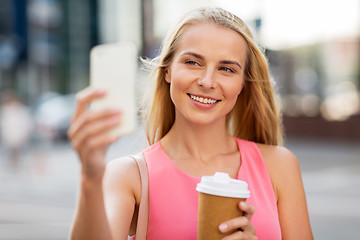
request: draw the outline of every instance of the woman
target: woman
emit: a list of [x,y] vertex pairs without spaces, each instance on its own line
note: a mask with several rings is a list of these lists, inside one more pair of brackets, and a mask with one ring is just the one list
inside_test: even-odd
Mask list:
[[[282,137],[276,98],[271,84],[266,60],[245,24],[237,17],[221,9],[205,8],[195,10],[186,15],[166,38],[154,72],[155,82],[146,103],[144,119],[146,124],[149,147],[143,151],[149,170],[149,217],[147,239],[196,239],[197,195],[195,188],[201,176],[212,175],[216,172],[226,172],[232,177],[248,182],[251,195],[247,202],[238,205],[245,215],[225,222],[219,226],[219,231],[224,232],[236,229],[237,231],[223,239],[312,239],[304,191],[297,159],[289,150],[280,146]],[[120,123],[120,112],[111,109],[95,113],[87,110],[87,105],[93,100],[104,96],[105,92],[87,88],[78,94],[77,109],[69,132],[69,136],[82,164],[80,194],[75,221],[72,231],[72,239],[126,239],[128,234],[133,235],[136,223],[137,208],[140,200],[141,184],[137,166],[132,158],[126,157],[112,161],[106,166],[104,159],[108,146],[117,140],[106,135],[106,131]]]

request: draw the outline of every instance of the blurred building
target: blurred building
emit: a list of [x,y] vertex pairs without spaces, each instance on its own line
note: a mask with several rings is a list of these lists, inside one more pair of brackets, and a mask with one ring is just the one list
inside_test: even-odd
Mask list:
[[287,135],[292,136],[315,137],[338,138],[352,140],[360,140],[360,94],[359,90],[360,82],[360,40],[357,38],[340,39],[292,48],[290,49],[273,51],[269,50],[267,52],[269,58],[271,71],[276,81],[276,87],[281,97],[282,109],[284,116],[284,124]]
[[19,67],[19,63],[24,61],[27,59],[28,39],[27,35],[26,4],[26,0],[16,0],[12,1],[8,0],[0,1],[0,90],[3,88],[8,88],[12,89],[20,87],[18,83],[12,79],[18,79],[17,68],[26,67],[23,65]]
[[[288,135],[299,136],[328,136],[348,138],[360,138],[359,121],[360,56],[359,30],[354,31],[356,27],[360,28],[360,4],[353,0],[347,2],[319,0],[313,3],[309,0],[291,2],[283,0],[246,0],[242,1],[232,0],[187,0],[181,1],[169,0],[0,0],[0,93],[10,88],[14,90],[21,98],[29,103],[33,102],[46,93],[55,92],[62,94],[75,93],[89,84],[89,52],[94,45],[125,40],[134,42],[138,48],[140,56],[149,57],[155,56],[168,29],[185,11],[202,6],[220,6],[239,15],[249,25],[266,50],[277,89],[281,96],[284,116],[284,124]],[[296,17],[300,9],[306,9],[307,19]],[[315,5],[311,9],[307,8],[310,2]]]
[[1,0],[0,5],[0,82],[0,91],[10,88],[15,90],[24,100],[33,101],[44,92],[53,91],[63,93],[77,90],[86,84],[88,73],[88,56],[90,48],[98,42],[97,0],[81,0],[77,1],[63,0]]

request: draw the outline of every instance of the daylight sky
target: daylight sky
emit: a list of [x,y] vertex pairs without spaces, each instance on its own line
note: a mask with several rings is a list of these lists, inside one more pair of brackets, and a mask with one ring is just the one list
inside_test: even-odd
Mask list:
[[159,36],[163,36],[169,27],[177,18],[190,9],[205,5],[222,7],[236,14],[250,24],[254,18],[262,17],[262,28],[261,33],[258,37],[262,43],[268,47],[276,49],[280,48],[284,48],[316,42],[347,38],[360,37],[360,0],[183,0],[181,6],[177,0],[155,0],[155,14],[158,18],[155,17],[155,34]]

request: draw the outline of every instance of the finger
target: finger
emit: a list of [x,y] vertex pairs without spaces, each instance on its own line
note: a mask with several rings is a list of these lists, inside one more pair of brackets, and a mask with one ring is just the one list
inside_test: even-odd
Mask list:
[[108,131],[117,126],[121,123],[120,117],[118,116],[114,116],[108,118],[101,121],[97,121],[90,124],[83,128],[83,130],[78,133],[72,140],[73,146],[75,147],[81,146],[81,144],[86,141],[84,140],[90,139],[98,135],[100,135],[104,133],[108,134]]
[[223,238],[223,239],[227,240],[234,239],[256,239],[255,235],[256,231],[252,224],[250,223],[249,219],[243,216],[236,218],[225,222],[219,226],[219,228],[220,232],[225,233],[227,232],[236,230],[235,232]]
[[224,238],[221,239],[224,240],[236,240],[234,239],[238,240],[242,239],[246,240],[244,239],[251,240],[257,240],[257,237],[253,234],[249,232],[244,232],[238,231],[234,233],[224,237]]
[[76,94],[76,105],[75,112],[73,118],[73,120],[78,118],[82,113],[83,112],[87,110],[88,106],[91,102],[92,101],[105,95],[106,93],[106,91],[102,89],[95,89],[91,87],[88,87]]
[[245,217],[239,217],[227,221],[219,225],[219,231],[223,233],[225,233],[229,231],[241,229],[244,230],[249,229],[248,225],[251,225],[249,219]]
[[235,233],[228,235],[222,238],[221,240],[233,240],[246,239],[245,236],[244,232],[240,231],[236,231]]
[[83,130],[86,126],[91,124],[94,122],[99,121],[99,122],[107,120],[105,119],[120,117],[121,112],[119,110],[115,109],[107,109],[102,111],[94,112],[88,112],[80,116],[77,120],[73,122],[68,131],[68,138],[72,140],[73,139],[77,136],[79,132],[83,131]]
[[87,141],[87,145],[88,149],[94,149],[104,147],[106,147],[118,140],[118,137],[113,136],[105,133],[97,137],[92,138]]
[[244,215],[243,216],[247,217],[249,220],[250,221],[255,211],[255,207],[252,205],[244,201],[241,201],[239,204],[239,208],[242,212],[243,210]]
[[[73,143],[74,148],[79,149],[79,153],[84,153],[89,154],[92,150],[107,147],[111,144],[118,140],[118,137],[113,136],[107,132],[100,135],[97,135],[91,138],[86,138],[82,140],[84,141],[77,141]],[[80,149],[81,146],[81,151]]]

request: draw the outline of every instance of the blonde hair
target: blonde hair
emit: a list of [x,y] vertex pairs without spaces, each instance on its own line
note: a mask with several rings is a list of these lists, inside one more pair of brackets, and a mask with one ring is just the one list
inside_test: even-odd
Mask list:
[[175,108],[170,97],[170,85],[165,80],[165,74],[171,63],[180,41],[183,33],[189,26],[205,22],[211,22],[216,24],[233,30],[241,35],[245,40],[248,46],[247,57],[245,65],[245,86],[240,94],[234,107],[227,117],[227,126],[229,133],[236,137],[255,142],[273,145],[278,145],[282,143],[282,133],[280,121],[280,113],[277,98],[272,85],[269,73],[267,60],[262,50],[255,42],[249,29],[243,21],[235,15],[220,8],[200,8],[190,12],[182,18],[168,34],[163,43],[159,56],[153,60],[156,65],[152,73],[151,80],[156,82],[150,82],[147,94],[144,99],[143,110],[143,119],[145,123],[148,142],[152,144],[158,141],[168,133],[172,126],[175,120]]

